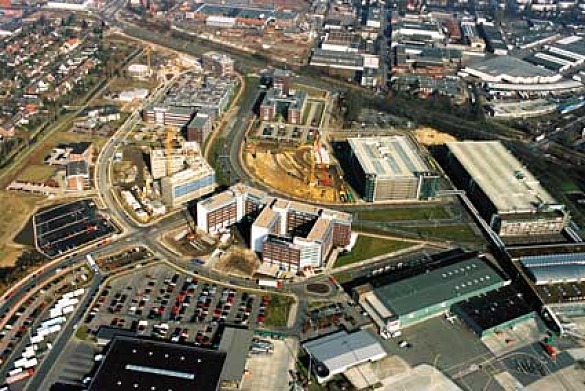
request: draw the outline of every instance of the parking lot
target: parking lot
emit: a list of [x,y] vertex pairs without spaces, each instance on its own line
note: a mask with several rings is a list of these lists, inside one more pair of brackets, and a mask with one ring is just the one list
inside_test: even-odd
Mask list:
[[[416,366],[420,364],[429,364],[435,366],[457,382],[466,375],[467,370],[474,364],[482,362],[493,357],[492,353],[487,349],[476,335],[463,324],[458,321],[451,323],[443,316],[433,318],[421,323],[409,327],[402,331],[402,336],[381,342],[390,354],[396,354],[412,366]],[[477,389],[482,389],[488,379],[476,379],[465,377],[466,382],[482,386]],[[473,372],[473,376],[479,376],[484,372]]]
[[526,386],[544,377],[574,364],[574,359],[566,352],[562,352],[557,355],[556,359],[552,359],[545,351],[539,343],[534,343],[506,355],[501,361],[512,375],[521,383]]
[[245,377],[243,383],[242,390],[247,391],[272,390],[277,391],[286,391],[290,389],[289,382],[292,378],[289,374],[291,370],[296,370],[295,362],[299,347],[296,339],[288,338],[284,340],[272,340],[273,350],[270,354],[254,354],[249,356],[247,363],[248,372]]
[[82,285],[88,280],[87,269],[82,266],[68,273],[64,273],[51,281],[36,292],[18,308],[15,314],[8,319],[5,327],[0,333],[0,378],[3,378],[10,364],[18,353],[22,350],[22,342],[30,337],[30,332],[35,324],[39,323],[47,311],[49,305],[47,298],[54,299],[61,296],[63,293]]
[[91,330],[96,331],[100,325],[107,325],[135,331],[141,335],[152,336],[177,342],[193,342],[196,346],[215,347],[219,341],[218,329],[221,324],[234,324],[253,328],[263,325],[270,299],[267,295],[263,297],[205,282],[200,282],[197,278],[180,274],[164,264],[159,264],[142,268],[138,271],[112,280],[100,293],[85,319],[85,323]]
[[86,199],[56,206],[38,212],[34,215],[33,222],[37,247],[45,254],[50,257],[54,257],[60,254],[73,250],[78,247],[114,233],[116,229],[112,223],[98,211],[93,200]]

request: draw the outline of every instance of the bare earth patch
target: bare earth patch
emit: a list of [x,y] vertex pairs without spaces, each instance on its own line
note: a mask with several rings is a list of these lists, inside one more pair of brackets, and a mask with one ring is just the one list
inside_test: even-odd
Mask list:
[[237,247],[233,247],[225,253],[214,266],[216,270],[231,274],[245,276],[252,276],[257,268],[260,266],[260,262],[254,252],[248,249]]

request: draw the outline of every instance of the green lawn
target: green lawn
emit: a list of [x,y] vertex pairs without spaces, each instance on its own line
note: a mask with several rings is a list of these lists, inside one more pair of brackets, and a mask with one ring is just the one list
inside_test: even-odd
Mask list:
[[580,191],[579,187],[572,181],[570,180],[566,180],[568,181],[563,181],[560,186],[561,190],[562,191],[566,193],[575,192]]
[[473,243],[482,241],[481,236],[478,236],[467,224],[461,224],[457,225],[439,226],[409,227],[408,230],[418,234],[422,237],[427,237],[457,242],[464,242]]
[[351,252],[339,256],[336,261],[334,267],[340,267],[365,260],[388,253],[393,252],[413,246],[413,243],[385,239],[363,235],[359,235],[356,243]]
[[291,306],[293,302],[293,299],[287,296],[272,295],[270,303],[267,308],[265,323],[266,326],[277,327],[286,327]]
[[381,222],[387,222],[409,220],[419,220],[440,219],[449,218],[450,216],[446,208],[442,206],[434,207],[424,206],[426,207],[401,208],[392,208],[360,211],[356,212],[357,218],[356,220],[365,220]]
[[89,330],[87,326],[85,325],[79,325],[77,329],[75,335],[78,339],[83,340],[87,340],[87,339],[89,336]]

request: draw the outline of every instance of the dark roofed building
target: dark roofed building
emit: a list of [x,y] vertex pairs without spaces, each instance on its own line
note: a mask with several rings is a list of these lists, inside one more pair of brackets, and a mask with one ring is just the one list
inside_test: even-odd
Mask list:
[[219,381],[226,358],[226,353],[172,343],[118,336],[111,343],[106,355],[89,387],[89,391],[107,391],[124,390],[143,391],[162,390],[185,391],[215,391],[219,389]]
[[533,319],[536,315],[524,299],[523,295],[510,285],[495,290],[452,305],[452,311],[464,321],[478,336],[484,337],[513,326],[529,319]]

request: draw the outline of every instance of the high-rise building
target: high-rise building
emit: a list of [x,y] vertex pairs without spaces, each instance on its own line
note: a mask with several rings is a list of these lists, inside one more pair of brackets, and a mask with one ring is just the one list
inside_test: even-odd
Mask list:
[[363,199],[370,202],[400,200],[421,200],[434,198],[440,177],[438,173],[430,169],[428,165],[420,155],[414,142],[406,136],[390,136],[388,137],[353,138],[348,139],[351,150],[349,158],[349,167],[350,179],[355,189],[359,191]]
[[272,197],[261,191],[242,185],[237,185],[228,190],[198,203],[197,208],[197,217],[198,227],[208,232],[217,232],[245,219],[252,223],[250,233],[250,246],[252,250],[262,254],[263,261],[291,271],[300,271],[307,267],[318,268],[323,266],[334,247],[342,247],[349,244],[351,233],[351,215],[298,202]]

